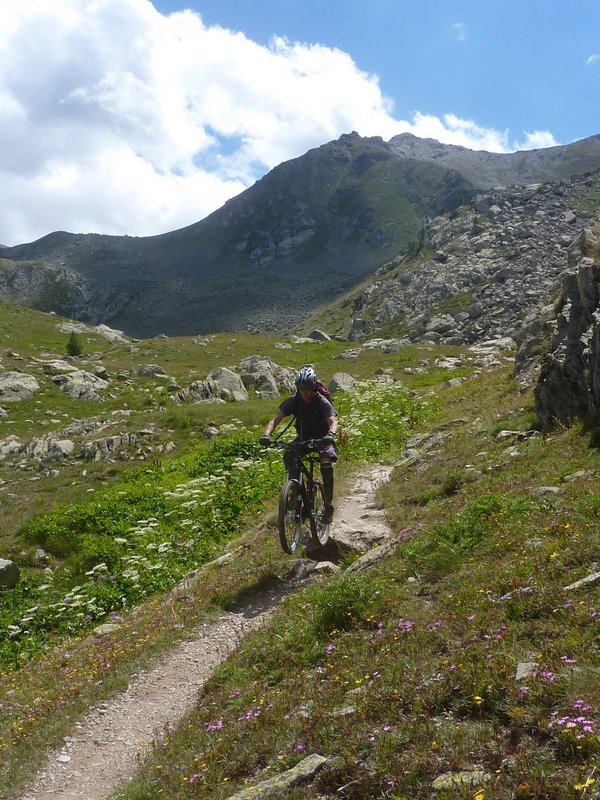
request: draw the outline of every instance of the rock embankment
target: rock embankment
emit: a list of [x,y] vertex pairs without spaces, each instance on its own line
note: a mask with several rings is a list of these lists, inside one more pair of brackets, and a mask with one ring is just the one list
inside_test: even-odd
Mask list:
[[539,377],[535,389],[536,411],[547,427],[557,422],[565,423],[581,417],[596,426],[600,421],[600,305],[599,293],[600,277],[600,221],[583,230],[568,252],[568,268],[562,278],[560,294],[548,319],[540,321],[523,348],[535,352],[536,348],[542,355]]
[[462,207],[456,214],[437,217],[425,226],[421,243],[423,256],[412,261],[402,257],[381,268],[377,281],[355,298],[350,338],[360,340],[370,337],[382,326],[394,321],[401,323],[411,341],[462,345],[500,336],[516,338],[531,316],[539,313],[556,287],[566,266],[566,253],[581,229],[589,225],[593,218],[583,207],[582,199],[600,189],[600,175],[593,174],[562,183],[550,183],[496,190],[477,196],[472,204]]

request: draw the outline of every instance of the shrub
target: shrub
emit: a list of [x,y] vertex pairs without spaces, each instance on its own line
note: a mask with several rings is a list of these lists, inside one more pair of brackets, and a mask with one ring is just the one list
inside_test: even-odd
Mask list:
[[82,355],[83,351],[83,347],[78,337],[73,330],[71,333],[66,345],[66,351],[68,355],[76,357]]

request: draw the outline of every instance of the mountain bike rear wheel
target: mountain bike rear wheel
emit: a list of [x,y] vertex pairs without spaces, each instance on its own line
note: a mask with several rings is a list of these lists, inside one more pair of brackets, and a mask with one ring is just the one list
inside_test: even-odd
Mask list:
[[279,501],[278,526],[280,541],[283,551],[289,554],[293,554],[300,544],[302,531],[302,513],[303,501],[299,481],[290,478],[284,485],[281,492]]
[[323,522],[325,513],[325,500],[323,486],[318,480],[314,485],[312,496],[313,514],[311,518],[311,533],[314,543],[324,547],[329,538],[330,525]]

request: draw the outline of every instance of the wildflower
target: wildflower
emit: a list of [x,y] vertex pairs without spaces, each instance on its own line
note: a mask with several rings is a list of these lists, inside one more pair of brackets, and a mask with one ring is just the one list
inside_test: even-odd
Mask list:
[[585,782],[585,783],[575,785],[575,790],[580,791],[584,790],[595,783],[596,782],[596,778],[589,777]]
[[476,695],[473,699],[474,699],[477,705],[480,706],[484,703],[484,699],[480,696]]

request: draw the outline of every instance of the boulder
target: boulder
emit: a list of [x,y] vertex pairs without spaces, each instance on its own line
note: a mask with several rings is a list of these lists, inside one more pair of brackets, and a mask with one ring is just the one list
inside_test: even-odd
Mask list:
[[146,364],[139,368],[139,376],[164,375],[165,371],[161,366],[157,364]]
[[258,373],[255,375],[254,388],[258,396],[262,399],[274,399],[280,397],[280,392],[274,375],[265,373],[264,374]]
[[54,375],[76,371],[79,369],[77,367],[64,360],[55,360],[50,362],[45,363],[42,368],[45,373],[50,375]]
[[19,438],[14,435],[9,435],[6,439],[0,440],[0,460],[2,460],[8,455],[18,453],[22,450],[23,446]]
[[217,396],[225,400],[231,399],[237,402],[243,402],[248,400],[248,393],[239,375],[226,367],[212,369],[206,380],[215,382],[217,385]]
[[207,380],[194,381],[192,384],[177,391],[171,396],[174,401],[179,403],[188,401],[188,400],[205,403],[210,402],[225,402],[218,395],[218,386],[216,382]]
[[4,402],[15,402],[29,399],[40,387],[38,382],[34,376],[19,372],[2,372],[0,375],[0,399]]
[[14,562],[0,558],[0,587],[9,588],[13,588],[18,582],[20,575],[20,571]]
[[48,446],[48,460],[53,461],[57,461],[62,460],[73,454],[75,447],[75,445],[73,441],[66,439],[51,441]]
[[95,331],[110,341],[117,342],[127,342],[128,340],[124,333],[121,331],[111,328],[103,324],[99,324],[101,325],[96,326]]
[[353,392],[355,388],[355,381],[352,375],[344,372],[335,372],[328,386],[328,388],[331,394],[338,392]]
[[330,335],[323,331],[316,329],[309,334],[309,338],[316,341],[330,341],[331,339]]
[[267,356],[253,355],[245,358],[240,362],[239,371],[242,381],[247,388],[253,388],[262,397],[266,399],[273,399],[281,395],[295,392],[294,378],[296,373],[293,369],[282,367]]
[[101,398],[98,392],[103,390],[108,386],[108,382],[91,373],[81,370],[68,374],[55,375],[51,380],[67,395],[76,399],[87,399],[96,400]]

